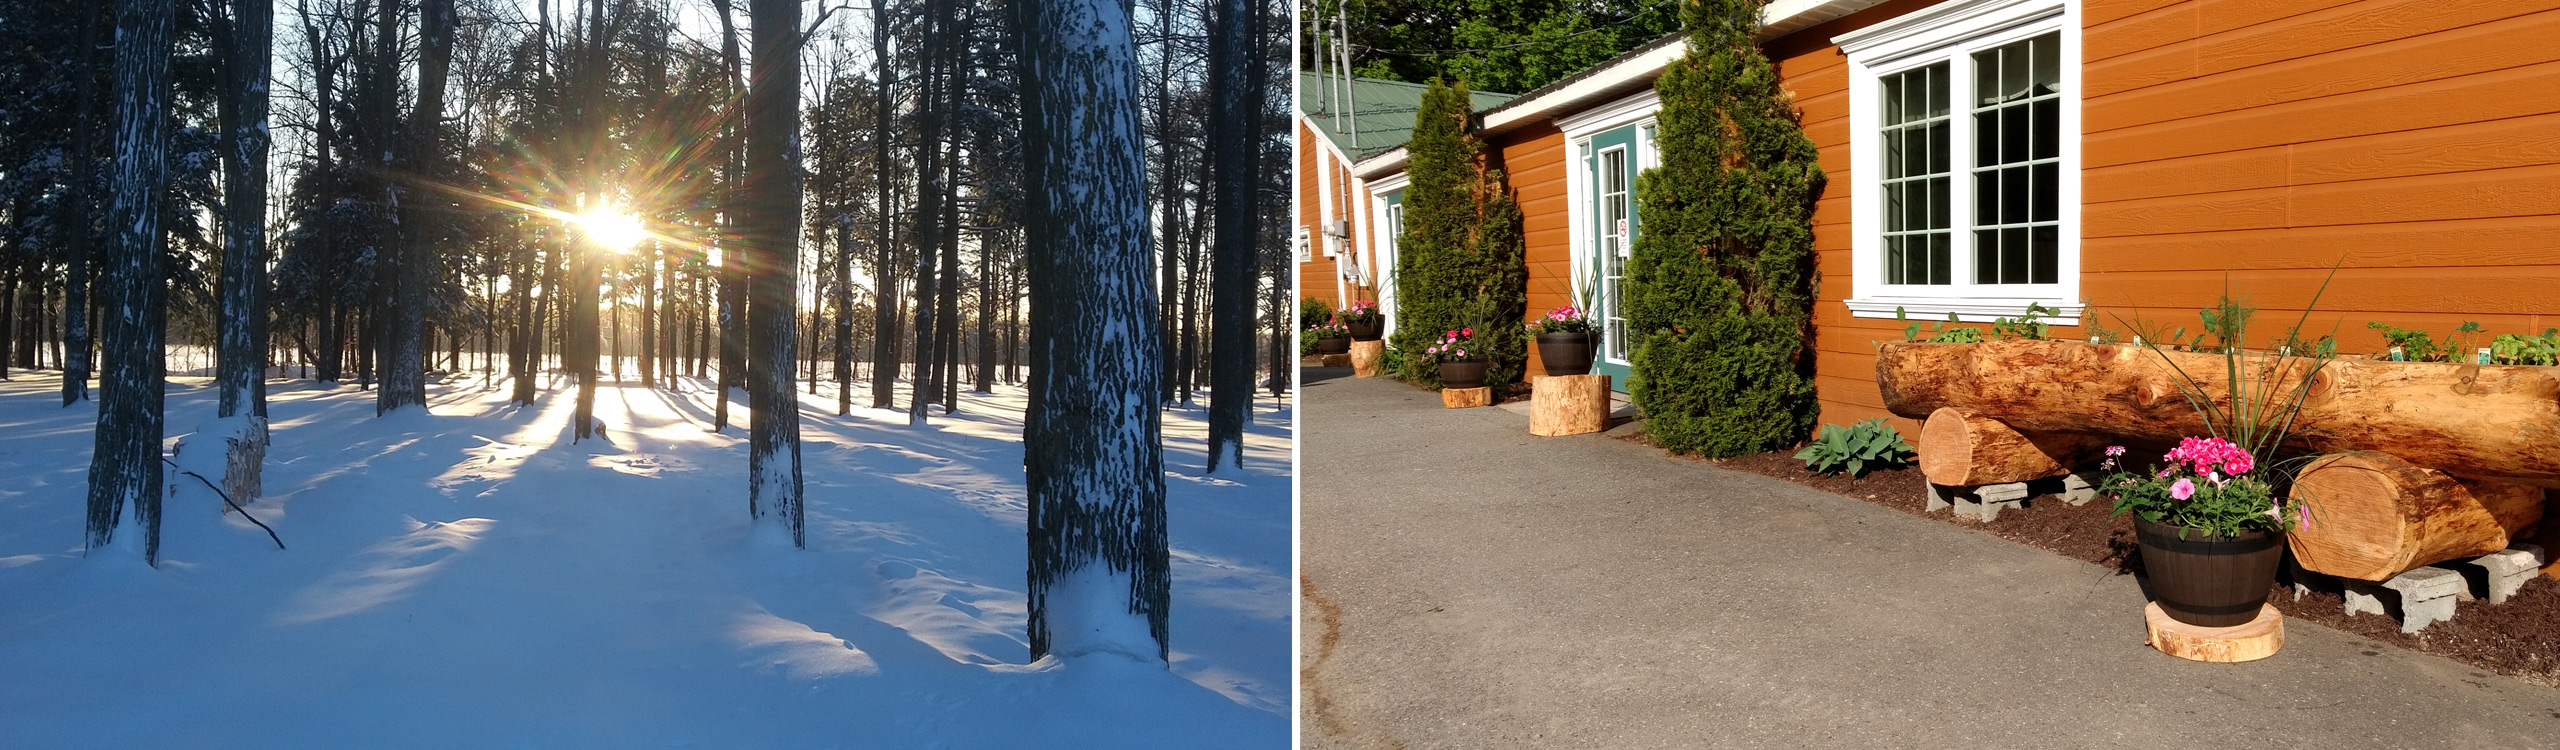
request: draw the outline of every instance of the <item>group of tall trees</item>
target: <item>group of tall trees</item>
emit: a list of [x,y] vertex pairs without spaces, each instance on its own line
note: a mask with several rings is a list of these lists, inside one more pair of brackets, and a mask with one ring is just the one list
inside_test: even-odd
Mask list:
[[1311,70],[1335,68],[1347,56],[1349,69],[1361,76],[1421,84],[1436,78],[1465,83],[1475,90],[1514,93],[1529,92],[1681,29],[1678,9],[1689,0],[1508,0],[1499,3],[1476,0],[1310,0],[1302,20],[1313,43],[1301,46]]
[[[1474,121],[1465,84],[1446,85],[1435,78],[1423,95],[1408,151],[1411,155],[1404,222],[1394,279],[1401,320],[1393,337],[1396,348],[1417,353],[1435,345],[1446,330],[1475,329],[1475,347],[1487,361],[1486,382],[1497,389],[1519,381],[1525,374],[1527,335],[1518,323],[1526,314],[1526,267],[1521,215],[1504,174],[1471,131]],[[1407,357],[1402,378],[1432,387],[1439,384],[1437,369],[1424,357]]]
[[[167,345],[214,345],[220,410],[263,450],[266,380],[290,375],[374,389],[378,413],[425,407],[429,382],[480,383],[530,405],[546,390],[574,387],[573,439],[592,436],[596,388],[631,371],[644,387],[714,389],[714,429],[728,426],[731,388],[747,391],[750,517],[805,545],[799,459],[799,384],[832,381],[839,414],[861,399],[921,421],[1003,381],[1030,385],[1026,436],[1034,508],[1034,613],[1050,583],[1098,564],[1125,577],[1162,655],[1166,567],[1156,411],[1210,390],[1211,464],[1237,461],[1258,366],[1285,361],[1286,88],[1274,84],[1288,4],[1271,0],[1026,3],[1001,0],[888,0],[858,7],[779,0],[393,0],[253,0],[16,0],[0,5],[0,32],[17,45],[0,62],[0,81],[22,91],[0,126],[0,368],[61,367],[66,405],[87,399],[89,353],[98,350],[100,425],[90,487],[92,547],[137,531],[155,563]],[[1035,624],[1035,652],[1052,642]]]

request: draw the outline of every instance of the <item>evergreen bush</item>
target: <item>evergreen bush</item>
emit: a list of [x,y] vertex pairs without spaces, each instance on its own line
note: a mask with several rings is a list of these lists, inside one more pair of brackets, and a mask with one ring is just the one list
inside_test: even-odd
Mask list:
[[1681,4],[1688,52],[1655,83],[1662,105],[1657,117],[1661,165],[1642,174],[1636,183],[1641,232],[1632,246],[1623,290],[1632,348],[1631,396],[1646,417],[1648,434],[1673,452],[1734,456],[1788,447],[1805,439],[1818,414],[1808,337],[1816,276],[1810,215],[1824,183],[1816,152],[1770,62],[1752,43],[1761,5],[1757,0],[1698,0]]
[[[1399,239],[1395,282],[1399,310],[1391,346],[1413,353],[1427,349],[1447,330],[1477,328],[1489,361],[1486,384],[1498,388],[1521,379],[1525,366],[1527,338],[1518,328],[1526,309],[1526,273],[1520,211],[1509,196],[1503,172],[1484,163],[1478,143],[1466,133],[1471,122],[1466,86],[1434,80],[1424,94],[1408,150],[1410,179],[1404,197],[1404,235]],[[1429,387],[1438,387],[1437,372],[1418,356],[1405,358],[1402,378]]]

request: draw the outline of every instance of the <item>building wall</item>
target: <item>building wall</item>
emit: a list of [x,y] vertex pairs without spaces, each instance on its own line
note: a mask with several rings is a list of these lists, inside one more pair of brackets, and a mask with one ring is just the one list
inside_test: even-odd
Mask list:
[[[1358,253],[1356,261],[1368,270],[1373,283],[1383,274],[1375,267],[1374,256],[1366,243],[1369,226],[1373,221],[1374,204],[1351,178],[1348,167],[1321,142],[1323,135],[1310,131],[1302,120],[1297,124],[1298,195],[1295,224],[1306,229],[1310,243],[1309,260],[1298,265],[1299,297],[1320,299],[1337,310],[1347,301],[1378,299],[1375,290],[1346,282],[1337,283],[1341,266],[1335,257],[1328,257],[1323,250],[1329,245],[1342,253]],[[1350,220],[1350,236],[1347,241],[1324,236],[1323,226],[1333,220]]]
[[[1527,293],[1527,317],[1535,319],[1554,307],[1571,304],[1572,288],[1568,192],[1569,164],[1567,141],[1553,123],[1539,123],[1505,134],[1495,146],[1514,199],[1523,214],[1523,235],[1528,272]],[[1533,341],[1527,370],[1533,376],[1543,372]]]

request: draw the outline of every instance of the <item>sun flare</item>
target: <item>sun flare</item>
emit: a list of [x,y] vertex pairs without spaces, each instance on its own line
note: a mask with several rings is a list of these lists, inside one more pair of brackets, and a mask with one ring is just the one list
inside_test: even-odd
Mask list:
[[637,216],[617,210],[605,209],[580,215],[576,220],[584,229],[590,241],[601,247],[620,253],[629,253],[635,245],[647,238],[648,234]]

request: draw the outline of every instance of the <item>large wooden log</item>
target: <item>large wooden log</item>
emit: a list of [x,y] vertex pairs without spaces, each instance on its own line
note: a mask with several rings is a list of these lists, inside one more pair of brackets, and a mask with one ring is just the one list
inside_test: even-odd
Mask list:
[[1532,380],[1533,388],[1530,432],[1537,436],[1565,436],[1599,432],[1607,429],[1611,408],[1610,388],[1611,376],[1603,374],[1565,376],[1549,375]]
[[[1941,407],[1967,407],[2022,432],[2074,432],[2163,444],[2208,432],[2179,386],[2179,369],[2228,406],[2231,379],[2223,355],[2052,341],[2002,341],[1977,344],[1885,343],[1880,349],[1876,373],[1886,407],[1899,416],[1922,419]],[[2465,477],[2520,479],[2546,487],[2560,487],[2560,368],[2412,363],[2343,358],[2333,361],[2314,377],[2288,447],[2313,454],[2385,449],[2405,461]],[[2289,392],[2311,368],[2308,359],[2251,355],[2249,383],[2271,378],[2276,393]]]
[[1446,388],[1440,391],[1445,408],[1467,408],[1487,406],[1493,404],[1490,387],[1476,387],[1474,388]]
[[2063,475],[2080,465],[2092,462],[2107,444],[2104,437],[2073,433],[2023,433],[1969,408],[1944,407],[1931,412],[1923,426],[1917,447],[1920,470],[1930,483],[1948,486],[1971,486],[2020,482]]
[[2321,573],[2368,581],[2382,581],[2421,565],[2501,551],[2543,516],[2544,489],[2515,481],[2462,479],[2378,453],[2326,455],[2307,465],[2297,477],[2293,494],[2310,502],[2313,512],[2310,525],[2287,535],[2296,558],[2304,568]]
[[1350,356],[1355,378],[1372,378],[1378,376],[1378,362],[1384,352],[1384,344],[1383,340],[1355,341],[1351,345]]

